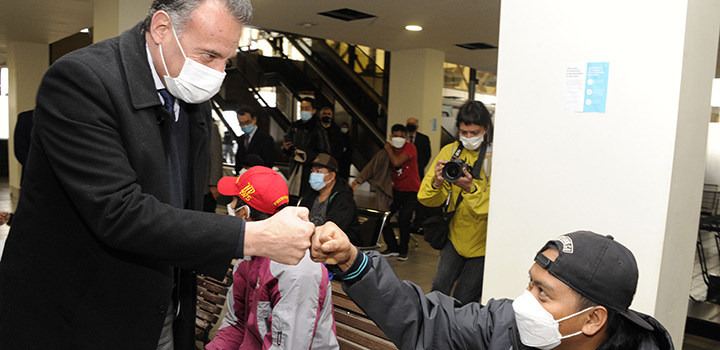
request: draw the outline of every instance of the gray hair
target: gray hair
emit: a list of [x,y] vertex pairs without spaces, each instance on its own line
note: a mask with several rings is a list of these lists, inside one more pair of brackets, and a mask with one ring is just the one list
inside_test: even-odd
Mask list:
[[168,13],[170,17],[175,30],[178,34],[184,30],[187,21],[191,16],[192,12],[206,1],[218,1],[224,5],[233,16],[241,23],[246,24],[252,20],[252,6],[249,0],[154,0],[143,24],[143,30],[148,30],[153,16],[158,11],[164,11]]

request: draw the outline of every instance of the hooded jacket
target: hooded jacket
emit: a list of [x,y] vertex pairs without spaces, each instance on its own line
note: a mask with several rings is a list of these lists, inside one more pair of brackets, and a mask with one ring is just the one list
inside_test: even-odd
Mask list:
[[[420,287],[408,281],[400,281],[386,259],[376,252],[367,252],[368,261],[356,276],[362,276],[355,280],[343,282],[343,288],[350,297],[383,331],[399,349],[433,349],[516,350],[533,349],[522,344],[520,340],[511,299],[492,299],[485,305],[473,302],[461,307],[455,299],[438,292],[425,295]],[[657,342],[649,338],[636,350],[674,350],[670,336],[663,326],[651,316],[640,315],[656,329],[653,335]],[[353,271],[348,270],[344,273],[336,274],[336,278],[341,278]]]

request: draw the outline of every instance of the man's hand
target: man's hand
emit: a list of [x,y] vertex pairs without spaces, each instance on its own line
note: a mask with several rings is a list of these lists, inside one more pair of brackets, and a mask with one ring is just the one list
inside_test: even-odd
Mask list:
[[311,237],[315,229],[314,224],[308,221],[309,209],[302,207],[287,207],[266,220],[255,222],[247,222],[245,228],[244,255],[263,256],[280,263],[296,265],[304,256],[306,251],[311,245]]
[[384,146],[384,149],[389,153],[394,153],[394,151],[392,145],[388,142],[386,142]]
[[355,179],[350,185],[354,193],[356,192],[359,185],[357,181]]
[[343,272],[351,267],[357,256],[357,248],[351,243],[345,234],[335,223],[328,221],[322,226],[316,227],[315,232],[312,238],[311,256],[313,261],[318,262],[325,262],[326,264],[337,265]]
[[433,180],[433,187],[438,188],[442,185],[445,180],[444,179],[442,172],[443,172],[443,168],[447,161],[443,160],[438,160],[434,170],[435,170],[435,177]]
[[219,196],[220,195],[218,189],[217,191],[217,186],[209,186],[209,190],[215,200],[217,200]]
[[463,191],[468,192],[472,192],[474,188],[474,184],[472,175],[467,171],[467,168],[463,167],[463,176],[459,178],[458,179],[454,184],[462,189]]
[[294,146],[293,142],[284,142],[283,145],[283,147],[287,150],[291,148],[293,146]]

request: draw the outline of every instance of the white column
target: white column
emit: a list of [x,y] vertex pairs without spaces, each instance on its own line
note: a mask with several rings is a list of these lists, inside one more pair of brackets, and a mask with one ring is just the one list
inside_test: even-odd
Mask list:
[[[640,279],[632,308],[655,316],[668,328],[678,349],[682,344],[699,217],[708,124],[710,116],[710,85],[715,72],[720,24],[720,2],[713,0],[681,0],[669,2],[608,0],[601,3],[571,0],[544,2],[504,0],[501,9],[496,124],[487,257],[483,298],[517,297],[527,285],[527,272],[537,251],[549,239],[571,231],[588,230],[611,235],[633,251],[639,265]],[[577,113],[563,109],[566,70],[569,65],[589,62],[609,62],[606,108],[605,113]]]
[[49,65],[49,45],[44,43],[14,41],[9,43],[7,57],[9,88],[8,98],[9,110],[9,130],[8,149],[9,183],[12,207],[15,208],[19,197],[21,167],[14,154],[14,132],[18,113],[35,108],[35,102],[38,88],[43,76]]
[[132,27],[145,18],[152,2],[151,0],[94,0],[93,17],[94,26],[93,29],[93,41],[97,42],[117,36],[126,30]]
[[442,91],[444,75],[443,65],[445,57],[444,52],[432,49],[416,49],[412,50],[394,51],[391,54],[389,86],[388,117],[388,136],[392,125],[397,123],[405,125],[407,119],[413,117],[419,120],[419,132],[426,134],[430,138],[432,150],[431,161],[439,150],[441,130],[442,96]]

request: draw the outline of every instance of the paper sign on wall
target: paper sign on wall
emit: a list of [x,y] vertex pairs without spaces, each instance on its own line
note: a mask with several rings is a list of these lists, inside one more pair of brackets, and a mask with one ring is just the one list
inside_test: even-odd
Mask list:
[[563,106],[563,110],[574,112],[590,112],[605,113],[608,81],[609,62],[589,62],[581,64],[571,64],[566,67]]

